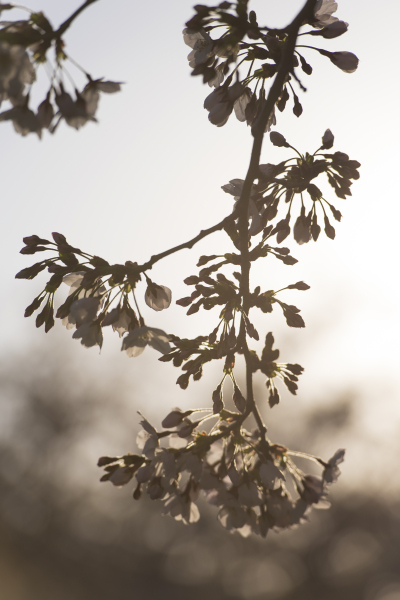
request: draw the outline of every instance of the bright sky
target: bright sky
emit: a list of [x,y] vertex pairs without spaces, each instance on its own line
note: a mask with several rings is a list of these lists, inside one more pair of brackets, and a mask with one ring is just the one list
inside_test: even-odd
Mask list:
[[[190,50],[183,42],[181,32],[192,11],[190,0],[140,2],[101,0],[81,14],[66,36],[67,52],[94,77],[126,82],[120,95],[103,96],[98,114],[99,124],[88,124],[78,132],[62,124],[54,137],[45,133],[41,142],[33,134],[23,139],[15,133],[10,123],[1,124],[2,225],[2,351],[4,355],[44,343],[44,331],[35,329],[33,318],[24,320],[23,311],[41,288],[42,278],[30,283],[13,279],[16,272],[36,261],[19,254],[23,236],[37,234],[47,238],[52,230],[64,233],[71,243],[113,262],[144,261],[154,254],[192,237],[202,228],[212,225],[231,211],[232,199],[219,188],[233,178],[245,177],[251,143],[250,130],[232,117],[224,128],[212,127],[202,106],[209,89],[191,76],[186,57]],[[397,57],[399,40],[388,28],[400,19],[400,3],[386,1],[384,18],[378,15],[375,3],[343,0],[336,15],[350,24],[349,32],[338,39],[315,44],[330,50],[349,50],[360,57],[359,71],[348,76],[311,50],[305,55],[315,68],[312,76],[302,78],[309,91],[301,97],[304,113],[299,120],[288,110],[278,118],[276,129],[301,151],[314,151],[328,126],[335,135],[335,147],[361,162],[361,179],[353,185],[353,198],[335,203],[343,215],[334,243],[324,238],[301,247],[291,240],[292,252],[300,263],[292,268],[266,262],[254,270],[254,286],[262,280],[264,289],[276,289],[302,279],[311,285],[310,292],[288,292],[284,299],[301,307],[307,326],[303,331],[288,331],[280,314],[257,321],[262,331],[275,330],[278,347],[285,348],[287,359],[307,367],[296,402],[304,405],[329,399],[345,391],[357,391],[361,431],[378,440],[384,431],[387,440],[393,439],[400,426],[399,391],[398,247],[399,195],[397,183],[399,126]],[[88,365],[100,378],[114,360],[123,361],[128,376],[136,380],[151,367],[151,380],[143,389],[143,403],[154,411],[161,404],[154,379],[158,377],[167,406],[188,403],[174,386],[177,371],[170,373],[149,350],[136,361],[118,353],[119,342],[108,335],[100,358],[96,350],[85,350],[64,330],[49,333],[60,347],[67,344],[82,365]],[[175,300],[187,294],[181,279],[193,273],[198,254],[228,251],[229,244],[221,234],[190,251],[158,264],[152,272],[155,282],[172,287]],[[174,306],[163,314],[147,313],[148,324],[185,336],[214,328],[209,314],[186,318],[184,309]],[[290,20],[303,2],[254,1],[259,21],[278,26]],[[51,0],[30,0],[30,8],[43,11],[56,26],[81,3],[70,0],[68,4]],[[288,157],[285,149],[275,148],[266,139],[261,162],[278,162]],[[69,70],[80,88],[85,82],[72,65]]]

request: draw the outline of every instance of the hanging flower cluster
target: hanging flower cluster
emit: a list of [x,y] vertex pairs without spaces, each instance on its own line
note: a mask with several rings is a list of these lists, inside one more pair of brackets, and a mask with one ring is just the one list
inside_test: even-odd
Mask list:
[[[23,136],[35,132],[40,138],[44,128],[54,133],[62,119],[71,127],[79,129],[89,121],[96,121],[96,113],[101,93],[115,93],[121,89],[121,82],[104,81],[103,78],[94,79],[72,60],[68,57],[62,36],[67,28],[68,20],[55,31],[50,22],[42,12],[34,12],[26,9],[29,13],[29,18],[25,20],[7,21],[0,30],[0,102],[8,100],[12,107],[0,113],[0,122],[9,121],[13,123],[15,131]],[[43,100],[35,110],[30,107],[30,94],[32,86],[36,80],[38,66],[45,66],[51,84]],[[70,92],[66,90],[66,82],[71,80],[70,74],[65,72],[64,64],[68,61],[83,73],[88,83],[79,91],[74,83]],[[20,8],[10,4],[2,4],[0,8],[0,12]],[[47,59],[50,52],[54,53],[53,60]]]
[[[253,184],[249,205],[250,235],[255,236],[263,231],[263,240],[260,249],[269,236],[275,235],[278,244],[288,237],[291,231],[290,223],[296,200],[300,199],[300,211],[293,228],[293,238],[301,245],[312,240],[317,241],[321,231],[321,227],[318,222],[317,206],[322,213],[325,232],[330,239],[335,239],[335,229],[331,224],[327,213],[328,209],[336,221],[341,221],[341,212],[325,199],[321,190],[313,181],[321,175],[325,175],[338,198],[344,199],[351,194],[352,180],[359,179],[358,169],[360,165],[359,161],[351,160],[344,152],[327,153],[333,146],[334,136],[328,128],[322,138],[322,145],[312,154],[302,154],[287,142],[284,136],[275,131],[270,133],[270,139],[274,146],[294,149],[297,156],[277,164],[259,164],[258,182]],[[221,189],[235,197],[235,207],[241,196],[244,181],[240,179],[233,179]],[[273,229],[267,229],[268,223],[276,218],[281,204],[288,204],[286,216],[277,223]],[[305,198],[311,199],[311,207],[306,209]]]
[[[189,418],[207,410],[185,411],[175,408],[162,421],[163,430],[159,431],[144,418],[141,422],[142,429],[136,440],[142,454],[128,454],[118,457],[101,457],[97,464],[107,472],[100,481],[109,481],[118,488],[135,480],[134,499],[139,500],[145,491],[152,500],[160,500],[163,504],[163,512],[186,524],[197,522],[201,516],[197,504],[200,494],[212,505],[217,507],[219,522],[230,532],[236,531],[246,537],[252,533],[265,538],[268,532],[294,528],[307,519],[312,508],[328,508],[329,504],[326,499],[330,484],[336,481],[340,473],[338,465],[344,460],[344,450],[338,450],[330,460],[326,462],[319,458],[301,453],[292,452],[285,447],[271,442],[256,429],[249,431],[243,427],[244,418],[242,414],[223,409],[216,414],[212,414],[196,420]],[[321,477],[304,473],[292,459],[297,456],[308,459],[323,468]],[[218,420],[208,432],[200,428],[209,418]]]
[[[233,111],[239,121],[252,125],[256,122],[265,103],[265,86],[276,75],[287,36],[287,30],[259,26],[256,13],[248,10],[248,0],[239,0],[235,2],[224,2],[212,7],[201,5],[195,6],[196,14],[186,23],[187,27],[183,32],[185,43],[193,49],[187,57],[194,76],[201,75],[204,83],[216,88],[205,100],[204,107],[209,113],[208,117],[211,123],[219,127],[226,123]],[[283,112],[291,95],[293,99],[293,113],[299,117],[304,110],[293,86],[294,81],[302,90],[305,90],[296,69],[300,69],[305,75],[311,75],[312,67],[298,49],[313,50],[328,58],[333,64],[346,73],[352,73],[357,69],[358,59],[354,54],[346,51],[334,52],[308,45],[298,44],[294,55],[292,68],[288,75],[280,97],[276,105],[279,110]],[[312,27],[311,31],[301,32],[299,36],[310,35],[330,39],[338,37],[347,31],[348,24],[331,15],[337,10],[337,3],[332,0],[319,0],[315,6],[313,17],[302,25]],[[268,122],[266,132],[276,123],[275,113],[272,113]],[[240,70],[241,66],[246,71],[244,76]],[[216,33],[219,37],[214,38],[210,35]]]
[[[137,264],[128,261],[123,265],[111,265],[102,258],[90,255],[70,245],[63,235],[56,232],[52,234],[54,242],[39,237],[35,235],[24,238],[26,246],[21,250],[22,254],[33,254],[44,251],[56,252],[55,256],[39,262],[19,272],[16,277],[20,279],[32,279],[45,269],[52,275],[44,289],[25,310],[25,317],[31,316],[38,308],[43,308],[36,318],[36,327],[44,326],[47,333],[54,325],[54,298],[56,292],[63,282],[70,287],[67,299],[57,310],[55,315],[67,329],[76,329],[73,335],[73,339],[80,339],[83,346],[89,348],[98,345],[101,349],[103,341],[103,328],[110,325],[122,338],[122,350],[126,351],[128,356],[138,356],[149,346],[164,354],[170,351],[169,337],[164,331],[146,326],[140,312],[135,293],[136,285],[142,278]],[[172,295],[169,288],[155,284],[146,274],[147,283],[144,298],[147,305],[154,310],[159,311],[169,307]],[[132,300],[136,310],[131,305]]]

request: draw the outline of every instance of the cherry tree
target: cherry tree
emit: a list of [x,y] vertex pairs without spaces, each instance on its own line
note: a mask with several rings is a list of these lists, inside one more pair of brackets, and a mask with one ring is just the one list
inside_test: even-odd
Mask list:
[[[219,382],[210,386],[208,406],[186,410],[171,406],[160,431],[143,416],[136,451],[119,456],[103,456],[98,463],[106,472],[101,479],[119,487],[133,483],[133,497],[138,501],[144,492],[161,503],[163,512],[187,524],[199,520],[198,498],[202,496],[218,509],[218,520],[228,530],[265,537],[269,531],[290,528],[306,521],[311,509],[326,507],[329,488],[338,478],[345,451],[340,448],[329,460],[293,450],[271,440],[264,414],[279,403],[282,386],[295,395],[303,368],[300,364],[281,361],[272,331],[257,331],[250,314],[259,311],[265,314],[281,310],[289,328],[303,328],[305,324],[298,308],[282,299],[310,288],[304,281],[290,282],[282,290],[266,289],[266,281],[250,281],[251,268],[257,260],[277,260],[289,267],[298,261],[282,243],[292,235],[298,245],[318,241],[322,232],[333,241],[335,235],[334,221],[340,222],[342,216],[336,202],[351,196],[351,183],[359,177],[359,163],[341,151],[333,151],[334,135],[323,123],[320,147],[309,151],[293,147],[288,136],[276,131],[280,113],[291,108],[296,118],[302,115],[303,80],[312,74],[311,58],[316,51],[345,73],[355,72],[359,61],[352,52],[325,50],[325,44],[347,32],[348,24],[334,16],[338,4],[332,0],[307,0],[292,21],[282,29],[264,25],[246,0],[209,5],[197,5],[183,32],[192,76],[201,77],[208,89],[204,104],[211,126],[224,127],[233,116],[248,126],[253,142],[246,179],[235,178],[221,187],[233,199],[232,208],[223,219],[189,239],[139,263],[112,264],[69,243],[64,234],[53,232],[51,240],[34,234],[24,238],[23,254],[45,253],[46,258],[18,272],[17,279],[32,279],[45,270],[50,276],[45,287],[26,309],[25,316],[36,314],[36,326],[51,331],[57,317],[85,348],[103,347],[103,327],[109,327],[121,337],[121,350],[136,358],[148,347],[162,360],[181,370],[176,383],[184,390],[203,377],[206,364],[216,360],[221,365]],[[78,16],[96,0],[88,0],[55,30],[43,13],[29,12],[26,20],[4,22],[0,31],[0,98],[12,106],[0,113],[0,121],[12,121],[17,134],[41,134],[46,129],[54,135],[61,120],[76,130],[95,120],[100,95],[119,92],[122,83],[93,77],[68,56],[63,37]],[[202,310],[210,311],[210,329],[192,339],[175,336],[165,320],[165,330],[144,321],[141,309],[144,303],[155,311],[165,311],[172,303],[172,290],[151,278],[152,267],[161,260],[193,246],[216,232],[226,233],[226,247],[218,254],[199,256],[196,273],[183,276],[189,295],[176,301],[190,316]],[[49,89],[38,107],[30,107],[30,92],[40,65],[49,70]],[[87,82],[82,90],[68,89],[64,66],[69,62],[85,74]],[[282,150],[282,162],[273,164],[261,157],[264,140]],[[295,459],[307,459],[321,469],[321,476],[304,473]],[[55,308],[55,297],[62,284],[69,286],[67,301]],[[258,372],[265,378],[265,393],[256,393],[253,380]],[[240,390],[237,372],[245,369],[245,386]],[[12,13],[14,4],[1,4],[0,12]],[[251,344],[265,339],[262,351],[257,353]],[[324,180],[330,185],[324,193]]]

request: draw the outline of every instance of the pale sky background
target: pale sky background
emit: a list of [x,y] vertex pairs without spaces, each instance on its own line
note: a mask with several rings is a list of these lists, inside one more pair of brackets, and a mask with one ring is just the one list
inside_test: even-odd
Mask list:
[[[202,228],[211,226],[231,211],[232,199],[219,188],[231,179],[245,177],[252,140],[249,129],[233,117],[220,129],[210,124],[202,104],[210,89],[191,76],[186,57],[190,50],[183,42],[181,31],[193,12],[190,0],[141,2],[100,0],[81,15],[66,35],[67,52],[94,77],[126,82],[120,94],[103,95],[97,115],[100,124],[88,124],[78,132],[62,123],[54,137],[45,132],[41,141],[33,134],[24,139],[16,134],[10,123],[1,124],[2,221],[1,226],[2,316],[1,354],[5,357],[25,351],[33,358],[47,342],[53,353],[69,353],[89,377],[118,376],[139,386],[140,392],[133,400],[132,419],[136,423],[136,410],[166,414],[171,406],[205,403],[198,390],[209,395],[219,380],[218,367],[206,369],[205,382],[190,384],[189,392],[180,392],[174,382],[180,371],[157,361],[158,356],[149,349],[137,360],[120,353],[117,335],[106,335],[102,352],[83,349],[60,324],[48,334],[36,329],[33,318],[24,320],[23,311],[42,287],[44,277],[28,282],[13,279],[17,271],[37,261],[19,254],[23,237],[34,233],[47,238],[52,230],[65,234],[70,243],[113,262],[144,261],[154,254],[193,237]],[[382,14],[375,2],[341,1],[336,15],[350,24],[348,33],[334,41],[310,37],[306,42],[330,50],[349,50],[361,60],[356,74],[345,74],[312,50],[303,53],[315,69],[312,77],[302,76],[308,93],[299,95],[305,111],[299,120],[288,109],[278,116],[277,130],[301,151],[314,151],[328,126],[335,135],[335,147],[361,162],[361,179],[353,184],[353,196],[345,201],[326,195],[343,214],[334,243],[324,237],[301,247],[286,239],[299,263],[291,268],[269,259],[254,269],[253,284],[274,290],[302,279],[312,286],[308,292],[286,292],[281,298],[300,307],[307,326],[305,330],[289,330],[279,312],[254,319],[263,333],[273,329],[282,360],[301,363],[305,368],[297,398],[288,397],[274,412],[275,418],[293,419],[300,428],[302,408],[350,393],[357,397],[357,445],[343,435],[328,452],[344,445],[350,449],[346,473],[360,472],[380,484],[388,479],[388,470],[375,468],[392,453],[398,453],[400,420],[398,226],[400,214],[397,178],[399,154],[399,113],[398,36],[388,28],[400,20],[400,3],[386,2]],[[151,275],[157,283],[171,287],[175,300],[187,294],[182,279],[195,272],[198,255],[230,251],[230,241],[220,233],[189,250],[157,264]],[[214,318],[208,313],[185,317],[185,309],[175,306],[160,314],[144,309],[148,324],[182,336],[197,335],[214,328]],[[303,3],[292,0],[284,2],[258,0],[253,3],[259,22],[278,27],[291,19]],[[80,5],[80,1],[30,0],[30,8],[43,11],[56,27]],[[265,139],[261,162],[278,162],[288,157],[285,149],[275,148]],[[68,68],[80,88],[85,83],[73,66]]]

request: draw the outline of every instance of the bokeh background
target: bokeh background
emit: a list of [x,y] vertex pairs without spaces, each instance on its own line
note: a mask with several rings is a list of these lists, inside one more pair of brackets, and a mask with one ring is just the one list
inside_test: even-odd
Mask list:
[[[2,239],[2,333],[0,345],[0,598],[7,600],[46,600],[182,598],[296,600],[323,599],[400,600],[400,523],[398,457],[400,449],[398,275],[398,195],[399,81],[396,63],[399,47],[394,25],[400,18],[400,4],[391,0],[380,10],[373,2],[340,1],[337,16],[351,24],[346,36],[316,46],[355,52],[361,60],[357,72],[348,76],[311,50],[305,55],[314,68],[313,76],[302,79],[308,90],[301,98],[305,111],[299,120],[287,109],[275,127],[298,149],[314,151],[328,126],[335,135],[335,148],[362,162],[361,175],[349,200],[336,203],[343,215],[334,243],[324,238],[301,247],[289,242],[299,264],[288,268],[269,261],[254,269],[254,281],[274,290],[302,279],[312,286],[308,292],[287,292],[284,299],[301,307],[307,329],[289,330],[280,314],[264,315],[255,323],[262,332],[273,330],[284,361],[301,363],[305,368],[297,397],[284,395],[281,405],[264,411],[272,440],[329,458],[338,447],[347,447],[347,456],[328,511],[315,511],[310,524],[284,534],[245,540],[220,528],[214,511],[204,506],[201,522],[189,528],[159,515],[159,506],[143,500],[136,505],[128,487],[119,490],[98,481],[97,457],[134,450],[140,410],[158,425],[170,407],[204,405],[218,381],[219,364],[208,369],[203,380],[183,392],[174,384],[179,371],[159,361],[149,348],[139,359],[127,359],[115,335],[106,335],[103,351],[83,349],[60,324],[47,335],[22,314],[45,281],[39,277],[32,282],[14,280],[15,273],[35,261],[18,254],[23,236],[60,231],[71,242],[112,262],[139,261],[187,239],[227,215],[233,200],[219,188],[231,179],[245,177],[251,144],[250,130],[233,118],[221,129],[211,126],[201,105],[210,90],[190,76],[181,31],[192,10],[189,0],[139,2],[100,0],[83,13],[66,35],[67,52],[93,76],[125,82],[122,93],[102,98],[97,124],[88,124],[78,132],[62,124],[54,136],[20,138],[9,123],[1,124]],[[182,279],[194,272],[199,254],[226,251],[225,235],[219,234],[154,266],[152,278],[172,289],[175,300],[187,294]],[[148,324],[182,336],[197,335],[214,327],[210,313],[185,318],[185,309],[173,305],[165,314],[144,310]],[[253,0],[260,21],[279,26],[290,20],[303,2]],[[56,26],[81,3],[31,0],[30,8],[43,11]],[[287,157],[286,151],[265,142],[262,162],[278,162]],[[70,72],[79,89],[86,82],[71,64]],[[45,74],[34,101],[39,101],[47,82]]]

